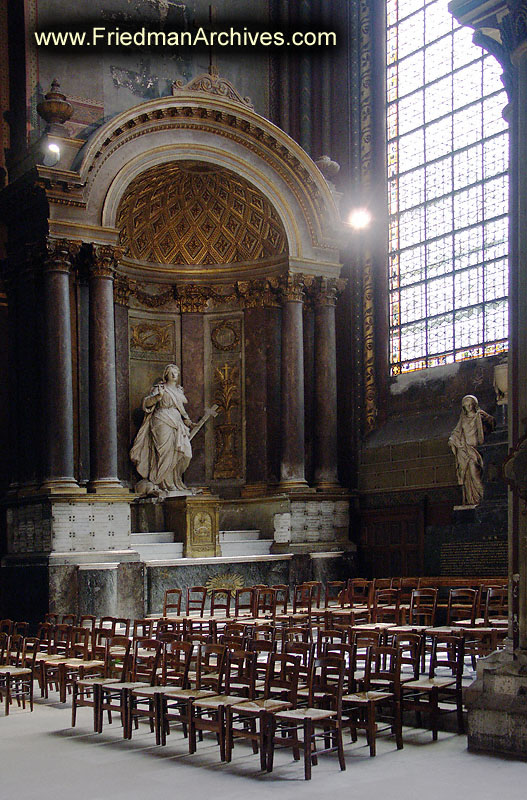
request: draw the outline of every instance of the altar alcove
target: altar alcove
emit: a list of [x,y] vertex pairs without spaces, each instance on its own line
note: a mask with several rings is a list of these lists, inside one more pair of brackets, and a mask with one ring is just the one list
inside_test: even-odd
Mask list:
[[[8,573],[32,564],[50,609],[138,616],[159,611],[165,588],[203,583],[219,574],[232,580],[232,560],[248,581],[280,583],[339,574],[352,547],[348,537],[349,496],[339,485],[337,463],[337,391],[335,341],[335,308],[341,289],[339,251],[342,235],[334,188],[304,151],[281,130],[255,112],[230,83],[213,73],[173,87],[173,94],[128,109],[102,125],[85,143],[67,138],[58,123],[50,127],[47,140],[58,145],[61,159],[53,168],[37,164],[38,190],[27,199],[31,231],[10,224],[11,241],[32,245],[30,266],[35,288],[43,293],[42,317],[31,324],[43,326],[43,392],[30,398],[34,408],[42,408],[44,424],[21,432],[18,453],[30,439],[40,454],[29,469],[23,454],[17,461],[8,519],[9,551],[4,568]],[[194,495],[178,501],[139,497],[133,489],[139,479],[128,454],[142,419],[141,401],[171,362],[179,365],[190,416],[196,422],[214,402],[220,410],[193,441],[193,457],[184,479]],[[27,348],[19,370],[29,369],[35,354]]]

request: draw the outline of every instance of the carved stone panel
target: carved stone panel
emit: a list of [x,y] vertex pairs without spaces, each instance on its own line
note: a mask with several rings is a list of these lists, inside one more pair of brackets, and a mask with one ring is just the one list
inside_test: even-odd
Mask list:
[[206,317],[205,336],[206,368],[206,386],[207,404],[217,403],[219,407],[219,414],[207,431],[207,475],[209,480],[243,482],[245,478],[245,413],[244,392],[245,380],[243,336],[243,317],[240,313],[229,315],[211,315]]

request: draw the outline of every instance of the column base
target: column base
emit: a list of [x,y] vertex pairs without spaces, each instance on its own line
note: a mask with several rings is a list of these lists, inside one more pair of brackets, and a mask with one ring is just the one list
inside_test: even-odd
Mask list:
[[347,493],[348,490],[342,488],[338,481],[315,480],[314,487],[317,492],[340,493]]
[[246,484],[241,491],[241,496],[249,498],[256,497],[261,497],[266,496],[269,492],[269,488],[266,482],[256,482],[254,483]]
[[465,692],[465,704],[468,710],[468,750],[508,755],[526,759],[527,753],[527,651],[519,651],[514,654],[506,649],[494,653],[478,662],[477,679]]
[[44,481],[38,489],[38,494],[55,495],[74,494],[72,495],[86,494],[86,488],[79,486],[75,479],[71,478],[56,478]]
[[115,478],[109,478],[107,479],[102,479],[91,481],[88,485],[88,491],[92,493],[108,495],[108,494],[122,496],[130,496],[130,490],[122,486],[119,480]]
[[311,488],[305,480],[283,480],[278,485],[278,491],[288,493],[293,492],[297,492],[310,493],[316,491]]

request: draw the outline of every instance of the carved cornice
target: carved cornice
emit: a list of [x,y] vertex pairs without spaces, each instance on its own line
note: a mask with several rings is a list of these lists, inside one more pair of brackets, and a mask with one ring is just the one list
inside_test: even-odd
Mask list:
[[281,303],[280,301],[279,282],[277,278],[265,279],[266,278],[246,281],[238,281],[236,285],[238,295],[241,305],[245,308],[253,308],[262,307],[266,308],[275,307],[280,307]]
[[176,291],[178,304],[182,313],[196,313],[205,311],[212,296],[213,292],[211,287],[190,284],[185,286],[178,286]]
[[109,245],[94,245],[92,249],[92,260],[89,269],[90,278],[105,278],[113,280],[115,276],[116,265],[122,256],[122,249]]
[[176,80],[172,85],[172,94],[175,95],[182,92],[195,91],[200,92],[236,102],[248,108],[253,109],[254,107],[250,99],[241,95],[230,81],[220,77],[216,70],[212,73],[205,73],[194,78],[189,83],[185,84],[180,80]]
[[82,244],[81,242],[62,239],[56,239],[48,237],[45,244],[43,267],[45,272],[56,272],[69,273],[73,263],[78,255]]

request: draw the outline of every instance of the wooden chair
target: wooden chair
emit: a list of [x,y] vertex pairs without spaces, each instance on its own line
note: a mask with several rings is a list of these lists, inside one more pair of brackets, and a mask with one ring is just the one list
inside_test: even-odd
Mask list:
[[447,610],[447,625],[459,625],[463,626],[470,625],[474,627],[479,597],[478,590],[470,588],[461,588],[457,589],[450,589]]
[[135,639],[129,681],[104,683],[101,686],[101,712],[102,716],[105,710],[110,712],[116,711],[120,713],[123,729],[123,738],[130,739],[132,735],[132,729],[130,712],[131,708],[130,694],[133,690],[155,685],[162,652],[162,643],[155,639],[141,639]]
[[14,631],[14,621],[8,618],[0,620],[0,633],[6,633],[9,637]]
[[411,594],[408,621],[409,626],[415,625],[420,626],[433,627],[435,623],[437,609],[438,589],[434,588],[426,589],[414,589]]
[[211,590],[210,611],[211,616],[214,616],[217,612],[226,617],[230,617],[231,605],[231,597],[232,593],[230,589],[223,589],[220,588]]
[[369,646],[367,655],[363,687],[361,691],[343,696],[343,714],[348,717],[353,728],[361,728],[365,729],[371,757],[376,755],[376,737],[378,730],[376,723],[377,708],[389,706],[391,712],[391,722],[389,726],[391,732],[395,734],[397,750],[403,748],[402,732],[401,691],[400,675],[401,665],[401,656],[398,648],[382,646]]
[[189,753],[196,752],[196,731],[207,731],[217,734],[220,748],[220,757],[223,762],[226,758],[225,737],[225,717],[226,709],[241,702],[240,698],[251,700],[255,698],[256,664],[256,652],[240,650],[233,652],[227,652],[227,663],[225,683],[225,693],[207,698],[197,698],[191,703],[189,722]]
[[[325,656],[313,661],[310,684],[309,704],[307,708],[288,709],[269,714],[267,718],[268,727],[266,768],[268,773],[272,771],[275,745],[292,747],[295,758],[300,747],[304,752],[304,776],[306,780],[311,779],[311,764],[317,764],[319,755],[337,751],[341,770],[345,770],[346,766],[344,758],[342,734],[342,700],[345,663],[343,659],[335,656]],[[316,742],[321,739],[325,742],[322,749],[317,749]],[[299,742],[298,735],[300,729],[303,733],[303,740]],[[323,698],[323,708],[318,698]]]
[[267,667],[263,697],[248,701],[243,701],[226,707],[225,722],[225,760],[230,763],[235,740],[240,739],[249,740],[253,746],[253,753],[260,753],[260,760],[262,771],[266,768],[266,738],[268,727],[267,723],[268,715],[272,712],[294,707],[297,701],[299,674],[299,662],[296,657],[285,654],[271,653]]
[[186,611],[187,615],[194,614],[197,612],[200,617],[204,617],[204,612],[207,595],[207,588],[203,586],[194,586],[187,589]]
[[96,615],[87,614],[85,615],[81,615],[79,619],[79,627],[85,627],[92,632],[96,626]]
[[508,589],[505,585],[504,587],[489,587],[487,591],[486,596],[484,615],[484,626],[495,626],[497,625],[501,627],[508,624]]
[[347,600],[352,607],[358,605],[370,608],[373,597],[373,582],[369,580],[361,578],[356,578],[348,580],[347,595]]
[[346,603],[347,597],[346,583],[343,581],[330,581],[326,583],[325,596],[325,602],[326,608],[335,606],[343,608]]
[[276,598],[277,612],[282,614],[287,615],[289,602],[289,586],[284,584],[274,585],[270,587],[276,591]]
[[237,619],[241,617],[253,617],[254,615],[255,591],[253,587],[237,589],[235,593],[235,604],[234,617]]
[[106,639],[104,660],[100,676],[79,677],[74,681],[72,693],[72,727],[76,726],[77,708],[82,707],[88,707],[93,709],[93,726],[95,732],[101,732],[103,723],[102,716],[102,699],[101,686],[112,681],[117,683],[126,681],[131,643],[127,637],[117,636],[111,636]]
[[166,687],[166,691],[158,695],[159,709],[159,724],[161,745],[166,745],[166,737],[172,722],[182,723],[184,732],[188,731],[190,725],[191,703],[196,700],[221,694],[224,683],[227,650],[225,646],[220,644],[202,644],[198,646],[196,664],[196,671],[194,677],[194,686],[179,688]]
[[[162,704],[162,698],[168,690],[177,688],[187,689],[189,685],[189,673],[193,648],[190,643],[182,641],[166,643],[162,656],[161,674],[159,678],[159,684],[155,686],[148,686],[132,689],[130,696],[130,715],[131,727],[141,718],[149,719],[156,735],[156,744],[160,745],[163,736],[161,728],[163,721],[161,712]],[[165,734],[169,732],[169,728]]]
[[182,590],[179,588],[175,588],[166,590],[164,595],[163,610],[163,617],[168,617],[172,615],[180,616],[181,610]]
[[133,642],[143,639],[150,639],[154,634],[154,620],[147,618],[145,619],[137,619],[133,621],[132,638]]
[[256,590],[255,599],[254,614],[255,618],[275,619],[277,611],[277,594],[276,590],[269,587],[259,588]]
[[90,648],[91,634],[89,629],[80,626],[72,628],[70,643],[70,649],[69,654],[66,659],[58,664],[59,692],[60,701],[65,703],[68,690],[72,687],[77,677],[83,678],[91,673],[100,672],[104,665],[104,660],[90,658]]
[[[464,733],[462,698],[462,681],[464,662],[464,637],[444,634],[434,634],[428,676],[422,676],[413,681],[405,682],[402,686],[402,703],[404,711],[414,710],[419,715],[423,712],[429,714],[433,740],[437,740],[439,715],[456,711],[457,717],[458,733]],[[445,703],[450,703],[449,707],[445,707]]]
[[0,700],[3,696],[4,702],[5,716],[9,715],[10,706],[14,696],[19,704],[25,709],[26,699],[29,703],[30,711],[33,711],[33,689],[36,658],[38,650],[39,640],[35,637],[23,639],[14,634],[12,638],[16,639],[14,650],[12,645],[6,662],[0,666]]
[[372,611],[372,623],[384,623],[386,622],[397,625],[401,623],[400,606],[400,593],[399,589],[384,588],[375,590]]

